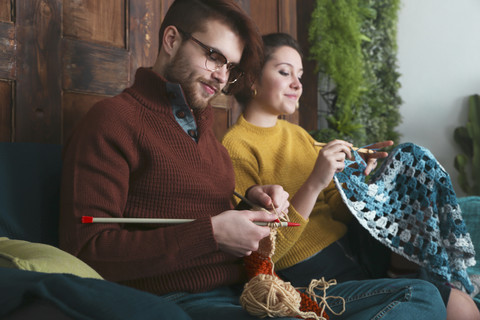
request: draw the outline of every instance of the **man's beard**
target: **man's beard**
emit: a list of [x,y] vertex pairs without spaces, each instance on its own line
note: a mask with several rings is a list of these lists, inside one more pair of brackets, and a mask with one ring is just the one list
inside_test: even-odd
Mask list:
[[171,82],[180,84],[184,93],[185,98],[190,108],[195,109],[202,109],[208,106],[209,102],[215,97],[217,96],[219,91],[214,95],[207,99],[205,96],[202,96],[199,79],[199,75],[194,72],[199,67],[192,66],[189,58],[180,50],[166,67],[165,70],[165,78]]

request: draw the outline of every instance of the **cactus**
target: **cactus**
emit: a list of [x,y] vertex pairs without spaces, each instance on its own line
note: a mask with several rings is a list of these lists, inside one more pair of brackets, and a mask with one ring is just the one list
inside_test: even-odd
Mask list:
[[465,127],[457,127],[454,132],[454,139],[463,153],[456,155],[454,165],[459,174],[458,181],[461,188],[467,195],[480,195],[480,96],[476,94],[469,97],[469,106],[467,123]]

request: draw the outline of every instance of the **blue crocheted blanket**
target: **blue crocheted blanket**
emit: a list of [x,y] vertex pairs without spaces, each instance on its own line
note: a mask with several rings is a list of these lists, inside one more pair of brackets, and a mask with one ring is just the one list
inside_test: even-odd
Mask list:
[[384,161],[381,167],[367,180],[363,172],[366,165],[358,153],[354,152],[355,160],[347,160],[345,170],[335,175],[334,180],[343,200],[360,224],[369,231],[371,235],[393,251],[425,268],[427,272],[448,282],[459,280],[469,294],[474,289],[466,271],[467,267],[475,265],[475,250],[466,228],[449,175],[434,157],[430,151],[420,146],[410,143],[404,143],[395,148]]

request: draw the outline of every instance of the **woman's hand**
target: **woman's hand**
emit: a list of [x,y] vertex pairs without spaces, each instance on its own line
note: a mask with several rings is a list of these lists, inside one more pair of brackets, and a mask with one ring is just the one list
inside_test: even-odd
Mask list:
[[284,190],[282,186],[278,185],[255,185],[248,190],[246,195],[247,199],[254,203],[262,207],[275,212],[279,214],[279,217],[282,217],[283,215],[288,213],[288,208],[290,204],[288,200],[289,194]]
[[342,140],[334,140],[327,143],[319,152],[311,177],[314,178],[320,189],[320,191],[329,185],[332,180],[335,173],[343,171],[345,164],[345,158],[352,159],[351,150],[352,144]]
[[[380,159],[384,158],[388,156],[388,152],[378,151],[377,152],[371,153],[362,153],[360,154],[367,164],[367,166],[364,171],[364,173],[366,176],[370,174],[372,170],[376,168],[377,164],[377,160]],[[378,142],[367,147],[365,148],[370,149],[380,149],[391,146],[395,143],[391,140],[387,140],[387,141]]]

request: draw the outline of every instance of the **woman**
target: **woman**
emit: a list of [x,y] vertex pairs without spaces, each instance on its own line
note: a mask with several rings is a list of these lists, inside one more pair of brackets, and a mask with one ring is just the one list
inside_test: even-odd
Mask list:
[[[301,51],[293,38],[286,34],[277,33],[264,36],[265,61],[261,74],[252,86],[251,91],[238,94],[237,99],[246,107],[238,121],[225,136],[222,142],[229,152],[233,162],[236,176],[236,191],[241,193],[248,192],[247,188],[253,184],[280,184],[290,195],[289,219],[302,225],[294,228],[279,228],[273,260],[277,274],[297,287],[308,285],[308,281],[315,278],[336,279],[338,284],[328,289],[327,296],[342,296],[346,302],[346,311],[338,318],[372,319],[381,314],[392,319],[401,319],[415,313],[417,319],[445,318],[445,304],[447,308],[448,319],[479,319],[480,315],[472,299],[461,291],[441,285],[436,288],[427,281],[415,279],[378,279],[385,275],[386,269],[382,266],[377,270],[373,270],[359,260],[363,258],[375,267],[375,263],[383,258],[383,265],[388,265],[385,254],[373,258],[365,256],[365,238],[361,234],[363,228],[348,227],[352,218],[332,181],[334,174],[343,170],[346,158],[351,158],[351,144],[345,141],[335,140],[328,143],[322,148],[317,147],[313,138],[303,128],[282,120],[278,116],[295,113],[302,90],[301,78],[303,71]],[[368,174],[376,165],[376,159],[386,157],[386,153],[378,152],[366,159],[368,164],[364,174]],[[392,145],[391,141],[374,144],[371,148],[381,148]],[[341,311],[342,305],[329,305],[336,312]],[[363,248],[363,253],[356,257],[352,256]],[[404,291],[412,289],[413,293]]]

